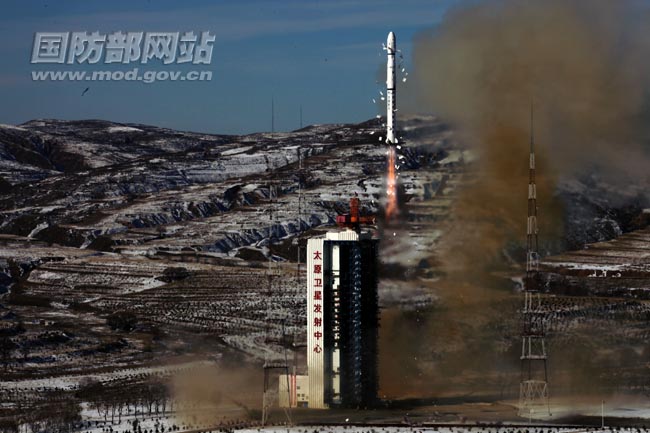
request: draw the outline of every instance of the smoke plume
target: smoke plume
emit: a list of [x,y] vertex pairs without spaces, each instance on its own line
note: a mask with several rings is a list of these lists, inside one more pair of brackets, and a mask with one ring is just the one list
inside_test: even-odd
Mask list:
[[189,425],[200,426],[215,426],[221,423],[226,423],[236,421],[249,421],[252,416],[256,418],[261,399],[260,385],[261,381],[260,368],[248,367],[244,365],[238,367],[222,364],[218,366],[211,364],[202,364],[176,375],[172,382],[173,395],[176,402],[177,413],[181,420]]
[[650,75],[650,10],[639,1],[583,0],[547,0],[541,1],[493,0],[477,2],[452,10],[440,25],[416,36],[413,54],[415,81],[420,107],[436,113],[457,127],[461,140],[472,145],[479,158],[479,172],[475,181],[463,191],[455,211],[460,233],[456,244],[470,244],[471,248],[455,248],[454,265],[466,271],[469,263],[491,264],[506,243],[522,239],[526,212],[528,145],[530,128],[530,106],[534,104],[536,148],[538,160],[541,234],[547,240],[561,238],[562,210],[553,196],[556,180],[593,170],[619,186],[645,177],[648,159],[642,145],[648,136],[645,116]]
[[[508,386],[516,390],[518,368],[516,306],[505,304],[510,289],[489,276],[521,259],[525,241],[531,103],[534,111],[540,238],[545,250],[562,242],[564,218],[563,206],[555,194],[558,181],[574,179],[583,174],[596,173],[615,187],[647,181],[648,91],[650,84],[650,5],[634,0],[492,0],[468,2],[450,11],[440,24],[415,36],[413,52],[414,73],[403,100],[418,101],[407,109],[435,113],[453,126],[458,141],[471,148],[477,159],[470,167],[452,211],[450,227],[435,258],[441,262],[447,277],[434,285],[442,302],[429,316],[413,318],[405,315],[383,322],[383,337],[399,342],[418,325],[416,349],[402,350],[404,360],[395,360],[393,367],[413,365],[416,377],[382,377],[384,391],[391,393],[407,378],[431,385],[445,393],[444,382],[456,389],[476,378],[469,388],[481,392],[474,385],[492,380],[494,384],[481,390],[501,395],[500,385],[511,382]],[[580,365],[556,352],[553,365],[580,370]],[[586,374],[569,374],[579,389]],[[429,369],[416,361],[427,357]]]

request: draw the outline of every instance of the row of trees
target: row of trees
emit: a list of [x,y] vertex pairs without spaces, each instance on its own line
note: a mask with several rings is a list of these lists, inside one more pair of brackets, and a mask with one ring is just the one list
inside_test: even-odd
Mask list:
[[21,399],[14,401],[7,400],[11,396],[3,394],[3,403],[10,403],[11,413],[4,417],[0,423],[0,431],[19,433],[23,431],[57,433],[69,433],[74,431],[77,425],[81,420],[81,408],[80,403],[72,394],[61,391],[50,391],[29,402]]
[[81,384],[80,389],[75,393],[60,391],[48,391],[33,398],[17,399],[10,393],[0,393],[0,406],[3,402],[12,407],[11,414],[0,415],[0,431],[20,433],[21,428],[27,428],[32,432],[68,433],[74,431],[81,421],[81,403],[86,402],[104,418],[104,422],[121,423],[122,417],[128,414],[136,418],[155,415],[164,415],[173,409],[173,403],[168,388],[164,383],[154,380],[145,383],[124,385],[110,385],[91,379]]
[[81,404],[86,403],[102,417],[106,423],[121,423],[122,417],[128,415],[136,418],[155,415],[165,416],[168,412],[174,410],[174,403],[168,388],[161,379],[152,379],[144,383],[128,384],[123,383],[106,384],[94,379],[88,379],[80,385],[78,391],[74,392],[59,390],[40,391],[33,393],[26,391],[12,392],[8,390],[0,390],[0,432],[18,432],[24,431],[39,432],[64,433],[74,431],[81,421]]
[[173,401],[168,388],[164,383],[157,381],[131,385],[127,387],[106,385],[95,380],[91,380],[82,384],[77,394],[80,399],[89,403],[90,407],[96,410],[107,422],[110,416],[111,423],[121,422],[123,415],[128,414],[138,417],[138,416],[166,414],[168,410],[173,410]]

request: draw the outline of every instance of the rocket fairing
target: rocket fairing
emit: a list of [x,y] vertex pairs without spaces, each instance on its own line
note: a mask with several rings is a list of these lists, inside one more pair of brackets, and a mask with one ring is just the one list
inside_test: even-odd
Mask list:
[[387,55],[387,77],[386,81],[387,95],[387,122],[386,143],[390,145],[398,144],[395,135],[395,122],[396,100],[396,78],[395,65],[396,43],[395,34],[391,31],[388,35],[386,47]]

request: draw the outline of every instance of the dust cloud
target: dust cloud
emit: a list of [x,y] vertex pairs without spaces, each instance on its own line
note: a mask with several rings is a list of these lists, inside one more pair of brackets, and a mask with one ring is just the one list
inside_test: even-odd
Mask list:
[[262,376],[260,368],[226,365],[202,364],[176,375],[172,380],[171,387],[179,418],[189,425],[214,425],[236,421],[249,421],[260,417]]
[[531,128],[530,108],[533,103],[540,203],[540,235],[550,243],[562,238],[563,211],[554,194],[557,181],[587,171],[596,172],[615,185],[624,185],[636,178],[646,178],[647,155],[643,145],[649,135],[647,116],[647,92],[650,85],[650,9],[636,1],[582,0],[573,1],[553,0],[536,1],[492,0],[469,4],[452,10],[441,24],[416,36],[414,42],[414,76],[419,108],[437,113],[456,127],[461,140],[471,145],[479,157],[476,178],[462,192],[454,213],[457,236],[450,236],[448,268],[465,270],[481,265],[491,266],[503,259],[502,252],[507,243],[520,241],[525,230],[528,149]]
[[[400,391],[417,395],[443,394],[447,388],[462,389],[464,384],[477,393],[504,394],[503,386],[516,390],[518,370],[516,306],[507,303],[513,287],[494,281],[495,276],[523,260],[527,202],[528,158],[531,129],[531,103],[534,108],[534,128],[542,253],[559,248],[563,241],[564,209],[556,194],[558,181],[574,179],[584,173],[595,173],[616,187],[647,180],[647,143],[650,136],[648,94],[650,86],[650,5],[639,1],[581,0],[491,0],[466,2],[451,10],[439,25],[415,35],[413,50],[413,75],[404,98],[409,106],[404,110],[435,113],[453,126],[458,141],[470,146],[477,159],[470,166],[452,210],[449,225],[434,259],[440,263],[446,277],[432,286],[442,302],[430,313],[384,316],[381,347],[399,346],[403,350],[391,351],[394,360],[383,362],[382,389],[389,394]],[[601,370],[574,375],[576,390]],[[582,368],[572,359],[555,359],[566,371]]]

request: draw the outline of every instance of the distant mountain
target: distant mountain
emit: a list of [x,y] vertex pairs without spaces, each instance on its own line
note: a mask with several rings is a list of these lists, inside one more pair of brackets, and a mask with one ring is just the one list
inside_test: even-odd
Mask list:
[[[332,221],[338,211],[345,208],[347,198],[352,192],[364,193],[369,209],[379,212],[385,166],[384,147],[378,144],[382,134],[381,120],[375,119],[355,125],[315,125],[287,133],[258,133],[239,136],[192,133],[138,124],[124,124],[99,120],[64,121],[48,119],[30,121],[18,126],[0,125],[0,233],[19,235],[75,247],[91,245],[99,237],[110,237],[110,245],[142,245],[144,241],[131,231],[156,227],[159,232],[170,232],[165,241],[158,240],[154,249],[188,249],[224,252],[259,241],[267,236],[272,225],[259,222],[264,214],[251,216],[250,211],[269,212],[265,200],[274,194],[286,202],[274,219],[283,233],[298,232]],[[626,189],[614,188],[596,177],[564,179],[558,186],[557,194],[565,205],[566,244],[550,247],[576,249],[590,242],[601,241],[644,226],[645,219],[639,217],[649,204],[642,185],[631,185]],[[407,194],[429,194],[436,184],[427,185],[413,179],[436,168],[451,153],[463,150],[451,141],[452,131],[436,118],[415,116],[402,119],[401,126],[408,143],[399,158],[404,171],[402,181]],[[214,216],[229,213],[228,221],[220,223],[220,234],[182,243],[179,238],[185,228],[167,226]],[[297,216],[298,203],[295,193],[300,188],[308,196],[301,205],[303,215]],[[246,224],[258,225],[251,231],[233,229]],[[306,169],[298,172],[302,160]]]
[[0,175],[8,182],[13,184],[41,179],[53,172],[69,173],[116,164],[147,156],[184,151],[231,142],[234,137],[223,135],[209,135],[176,131],[164,128],[135,124],[123,124],[98,120],[65,121],[48,119],[30,121],[18,126],[0,125]]
[[[197,134],[135,124],[120,124],[96,120],[78,121],[34,120],[19,126],[0,126],[0,189],[7,192],[0,197],[0,233],[19,235],[70,246],[88,246],[99,236],[123,235],[131,229],[162,226],[209,217],[255,203],[272,195],[282,197],[300,188],[309,189],[325,181],[322,176],[316,176],[315,168],[326,170],[333,183],[351,183],[344,197],[364,178],[375,177],[374,199],[378,199],[385,164],[380,145],[376,146],[378,135],[372,136],[380,123],[375,120],[357,125],[316,125],[290,133],[262,133],[239,136]],[[310,227],[332,219],[336,212],[332,203],[321,198],[304,203],[304,227]],[[184,248],[228,250],[220,238],[201,239]],[[286,170],[298,168],[300,159],[312,167],[298,174]],[[312,162],[311,158],[321,154],[330,156],[334,160],[317,159]],[[341,152],[359,155],[350,163]],[[240,214],[235,213],[230,222],[237,225]],[[338,165],[340,170],[340,178],[331,171]],[[368,149],[358,154],[360,144]],[[338,198],[335,203],[345,203],[346,198]]]

